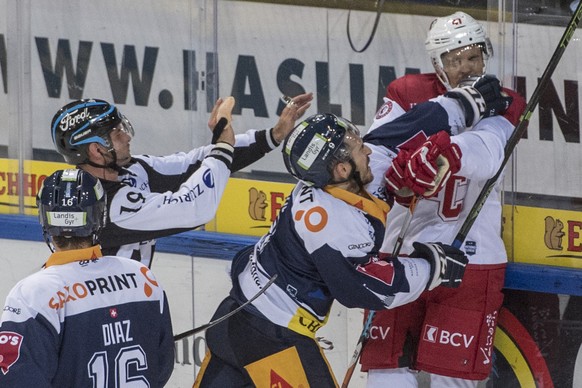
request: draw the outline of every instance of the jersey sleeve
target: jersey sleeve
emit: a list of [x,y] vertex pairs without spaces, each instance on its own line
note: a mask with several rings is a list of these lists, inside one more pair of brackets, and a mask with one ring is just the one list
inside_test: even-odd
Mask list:
[[[441,130],[451,133],[451,127],[449,119],[449,112],[446,107],[452,108],[452,106],[443,106],[442,102],[428,101],[417,105],[414,108],[390,122],[387,122],[375,128],[363,137],[364,141],[371,144],[375,144],[386,147],[394,151],[403,148],[415,149],[423,143],[427,137]],[[456,116],[459,112],[450,112]]]
[[169,306],[166,293],[164,291],[163,298],[162,325],[160,335],[160,350],[159,355],[160,363],[159,372],[160,370],[159,379],[159,386],[164,387],[170,378],[174,368],[174,347],[173,332]]
[[51,386],[51,380],[57,370],[57,359],[55,355],[59,345],[60,322],[58,314],[47,306],[40,306],[38,301],[43,292],[48,292],[41,283],[36,282],[36,277],[34,277],[19,282],[11,291],[7,297],[0,325],[0,338],[6,339],[0,342],[0,386],[43,387]]
[[272,135],[272,129],[268,130],[250,130],[242,135],[236,135],[236,140],[235,149],[232,167],[232,171],[235,172],[240,170],[259,160],[266,154],[276,148],[278,144],[274,139]]
[[155,192],[147,192],[128,185],[121,185],[111,198],[108,188],[109,203],[108,226],[102,230],[100,236],[101,245],[106,248],[159,238],[195,228],[208,222],[214,218],[230,174],[229,168],[230,164],[231,151],[223,146],[215,146],[210,154],[206,156],[198,168],[175,191]]
[[527,104],[524,98],[516,92],[510,89],[504,88],[503,87],[503,91],[513,98],[509,108],[504,112],[503,116],[515,126],[519,123],[521,116],[525,110]]
[[478,181],[484,181],[495,175],[504,159],[504,147],[513,130],[513,125],[506,119],[502,116],[495,116],[483,119],[476,124],[473,129],[456,136],[451,137],[451,142],[457,144],[462,151],[461,167],[457,174]]
[[[121,176],[120,180],[129,183],[134,186],[138,186],[144,182],[154,191],[160,192],[167,191],[174,191],[189,178],[191,174],[199,168],[203,160],[216,149],[214,144],[193,149],[188,152],[179,152],[164,156],[139,155],[134,157],[135,163],[128,168],[128,173]],[[235,172],[253,163],[278,146],[271,134],[272,130],[256,130],[252,129],[242,134],[236,134],[234,150],[229,166],[231,171]]]
[[[428,277],[428,269],[424,260],[418,261],[416,271],[409,271],[397,260],[388,262],[375,259],[376,240],[381,240],[382,236],[374,236],[375,230],[367,217],[356,208],[338,200],[325,200],[333,197],[313,192],[318,197],[314,206],[307,201],[295,204],[294,215],[296,231],[301,238],[327,288],[333,297],[347,307],[379,309],[392,307],[399,293],[407,295],[404,299],[414,298],[425,288]],[[315,226],[317,218],[320,222]],[[415,295],[410,295],[411,289]],[[316,211],[320,216],[315,216]]]
[[371,257],[369,263],[355,265],[344,258],[339,252],[325,245],[313,253],[313,258],[320,273],[331,293],[339,303],[349,308],[365,308],[377,310],[396,307],[416,299],[424,290],[428,281],[430,266],[424,259],[407,259],[404,263],[397,259],[389,261],[378,260]]

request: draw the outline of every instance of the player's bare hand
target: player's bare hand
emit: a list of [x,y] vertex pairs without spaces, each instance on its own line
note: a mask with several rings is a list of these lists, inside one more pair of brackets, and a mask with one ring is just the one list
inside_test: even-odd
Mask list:
[[223,102],[224,102],[224,98],[218,98],[215,103],[211,112],[210,117],[208,121],[208,127],[212,132],[218,121],[217,115],[218,113],[218,109]]
[[272,134],[274,139],[277,143],[281,143],[294,127],[297,120],[302,117],[307,110],[311,106],[311,102],[313,99],[313,93],[304,93],[291,98],[287,97],[286,100],[287,104],[281,113],[279,120],[272,130]]

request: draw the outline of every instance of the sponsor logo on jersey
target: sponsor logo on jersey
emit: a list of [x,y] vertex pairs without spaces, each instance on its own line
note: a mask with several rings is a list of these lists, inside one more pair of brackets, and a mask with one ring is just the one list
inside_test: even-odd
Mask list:
[[468,255],[472,255],[476,254],[477,248],[477,243],[474,241],[466,241],[465,244],[465,253]]
[[10,367],[19,359],[20,355],[20,348],[24,338],[21,334],[9,331],[0,331],[0,369],[5,376],[8,372]]
[[369,334],[369,338],[373,340],[386,340],[390,331],[391,327],[386,327],[374,325],[370,327]]
[[[163,204],[165,205],[174,204],[178,203],[191,202],[198,197],[204,193],[204,191],[200,185],[196,185],[192,187],[188,193],[178,196],[164,196]],[[209,184],[205,181],[206,185]],[[212,184],[213,186],[213,181]]]
[[22,309],[9,306],[5,306],[3,310],[3,311],[7,311],[14,314],[19,315],[21,312],[21,310]]
[[449,345],[455,347],[462,347],[468,349],[474,339],[474,336],[468,336],[464,333],[452,332],[443,329],[439,329],[438,327],[426,324],[424,328],[423,335],[423,340],[426,341],[442,345]]
[[498,312],[494,311],[493,313],[487,315],[485,321],[487,329],[487,336],[485,340],[485,346],[480,346],[480,350],[483,357],[482,364],[486,365],[491,363],[493,348],[494,334],[496,329],[497,323]]
[[210,169],[207,169],[203,174],[203,181],[208,188],[214,188],[215,185],[213,175]]
[[51,297],[48,302],[48,306],[53,309],[57,310],[64,307],[66,303],[74,302],[91,296],[107,294],[120,291],[137,288],[138,284],[135,273],[127,273],[118,275],[111,275],[75,283],[69,286],[65,286]]
[[349,250],[363,249],[372,245],[372,243],[370,242],[367,242],[363,243],[349,244],[348,247]]

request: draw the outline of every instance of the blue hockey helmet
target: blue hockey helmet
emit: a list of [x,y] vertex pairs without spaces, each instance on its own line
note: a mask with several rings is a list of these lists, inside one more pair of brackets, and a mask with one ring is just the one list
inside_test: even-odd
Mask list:
[[39,219],[45,235],[54,236],[75,237],[96,236],[105,224],[106,220],[106,195],[100,181],[87,172],[79,169],[66,169],[57,171],[45,179],[37,197],[37,203],[39,214]]
[[314,114],[298,124],[286,138],[283,147],[283,157],[286,168],[293,176],[309,185],[317,187],[323,187],[331,182],[333,177],[333,167],[339,162],[351,160],[351,154],[344,143],[345,135],[351,133],[360,134],[356,126],[347,120],[333,114]]

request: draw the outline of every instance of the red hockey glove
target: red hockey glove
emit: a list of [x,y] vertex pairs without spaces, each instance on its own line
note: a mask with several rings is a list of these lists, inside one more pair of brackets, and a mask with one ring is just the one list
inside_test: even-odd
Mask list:
[[428,198],[436,195],[444,186],[451,175],[459,171],[461,164],[461,160],[462,154],[460,148],[455,144],[450,142],[450,137],[446,132],[442,131],[429,137],[426,142],[413,153],[410,157],[405,174],[406,181],[410,189],[416,194]]
[[385,175],[386,187],[388,193],[392,194],[395,200],[402,205],[408,207],[413,197],[413,192],[408,187],[409,183],[406,177],[406,168],[411,154],[407,151],[401,149],[397,156],[392,160],[391,165],[388,169]]

